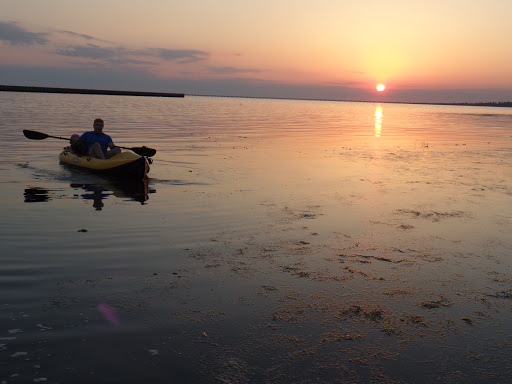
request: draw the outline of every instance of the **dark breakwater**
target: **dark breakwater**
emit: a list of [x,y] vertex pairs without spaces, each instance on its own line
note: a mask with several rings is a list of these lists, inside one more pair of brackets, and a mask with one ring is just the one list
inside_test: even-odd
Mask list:
[[70,88],[41,87],[31,86],[22,86],[0,85],[0,91],[7,92],[22,92],[45,93],[56,93],[79,94],[107,95],[128,96],[138,96],[161,97],[184,97],[184,93],[173,93],[153,92],[131,91],[107,90],[86,89]]

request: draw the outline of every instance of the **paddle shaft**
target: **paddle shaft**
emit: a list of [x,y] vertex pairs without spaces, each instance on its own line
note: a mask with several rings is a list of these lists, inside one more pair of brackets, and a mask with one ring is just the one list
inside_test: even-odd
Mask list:
[[[35,131],[27,130],[23,130],[25,137],[35,140],[40,140],[48,138],[52,138],[69,141],[71,139],[62,137],[56,136],[51,135]],[[152,156],[157,152],[154,149],[146,147],[127,147],[115,145],[117,147],[130,150],[142,156]]]
[[[48,137],[62,140],[69,140],[67,141],[71,140],[68,138],[60,137],[51,135],[47,135]],[[127,149],[131,150],[132,148],[120,146],[118,145],[114,145],[115,147],[124,148],[122,149]],[[85,143],[89,143],[87,142],[85,141]],[[83,140],[78,140],[81,141]]]

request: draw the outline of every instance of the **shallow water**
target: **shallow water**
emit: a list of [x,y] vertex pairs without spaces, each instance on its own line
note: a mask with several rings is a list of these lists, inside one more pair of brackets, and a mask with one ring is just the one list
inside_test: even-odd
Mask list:
[[[180,99],[105,96],[0,93],[0,136],[3,148],[0,158],[1,209],[0,228],[0,286],[0,381],[18,383],[44,379],[48,382],[342,382],[503,382],[511,375],[512,189],[512,110],[496,108],[191,97]],[[105,118],[105,130],[120,146],[146,146],[157,149],[147,186],[123,184],[66,168],[58,163],[57,154],[67,142],[54,139],[30,142],[20,132],[29,129],[65,137],[91,129],[94,117]]]

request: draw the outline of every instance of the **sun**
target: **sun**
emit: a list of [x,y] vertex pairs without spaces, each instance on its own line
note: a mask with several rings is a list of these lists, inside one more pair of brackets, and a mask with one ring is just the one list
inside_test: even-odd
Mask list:
[[376,86],[376,90],[379,92],[381,92],[385,90],[386,88],[384,84],[379,84]]

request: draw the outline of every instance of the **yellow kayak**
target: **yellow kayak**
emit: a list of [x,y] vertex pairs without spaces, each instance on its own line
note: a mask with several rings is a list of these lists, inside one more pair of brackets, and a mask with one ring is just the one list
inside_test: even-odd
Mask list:
[[82,169],[102,174],[106,174],[119,177],[133,179],[140,179],[145,178],[150,168],[148,159],[144,156],[140,156],[132,152],[123,152],[108,159],[100,159],[88,156],[80,156],[65,149],[59,156],[61,163]]

